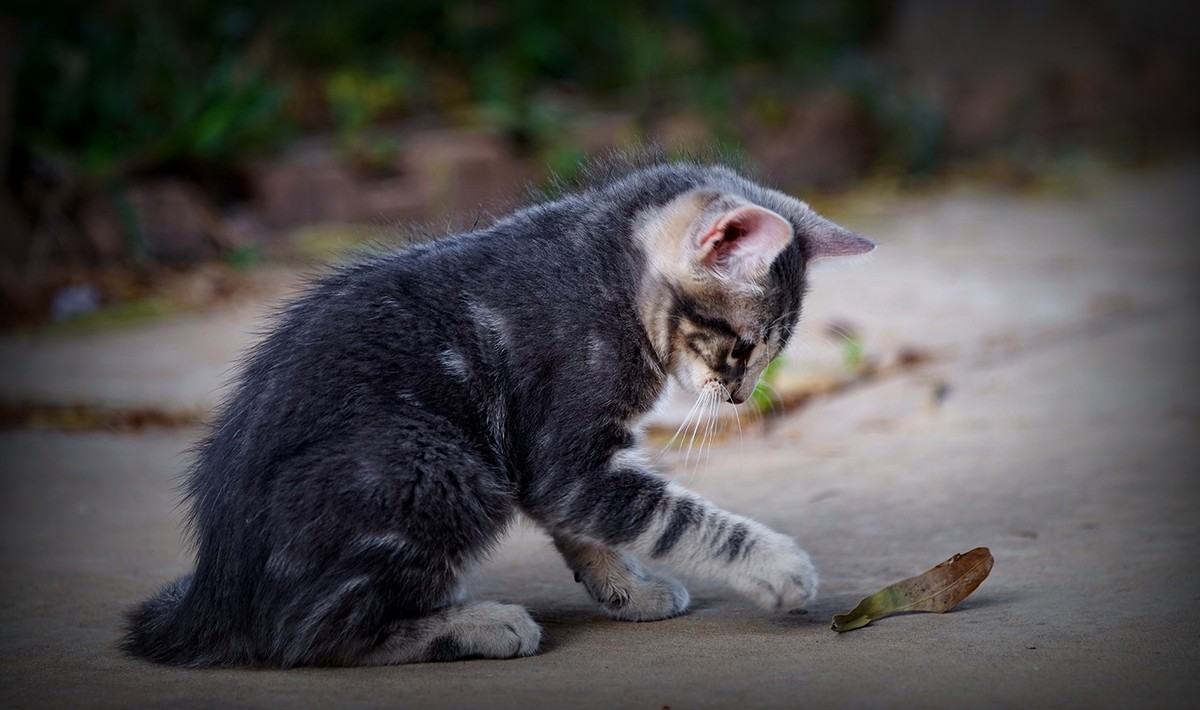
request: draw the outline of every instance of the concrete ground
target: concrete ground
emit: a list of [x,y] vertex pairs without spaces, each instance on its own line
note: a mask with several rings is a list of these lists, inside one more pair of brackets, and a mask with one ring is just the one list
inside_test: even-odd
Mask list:
[[[718,585],[692,580],[693,611],[672,621],[638,624],[609,621],[598,613],[539,531],[521,524],[474,582],[473,596],[526,604],[546,629],[545,652],[533,658],[370,669],[178,670],[131,660],[117,652],[121,612],[190,566],[179,530],[176,486],[194,430],[76,433],[18,428],[0,433],[0,551],[4,572],[0,605],[0,703],[5,707],[161,705],[499,707],[1195,707],[1200,689],[1200,514],[1200,248],[1200,167],[1192,165],[1129,175],[1097,175],[1055,194],[1019,194],[981,187],[843,205],[842,219],[882,243],[872,260],[822,270],[816,275],[804,333],[779,384],[791,388],[843,366],[824,329],[831,320],[852,324],[869,356],[884,364],[916,351],[922,361],[812,400],[802,410],[724,430],[702,453],[673,449],[660,455],[665,475],[801,540],[823,572],[822,594],[804,615],[765,614]],[[212,405],[229,362],[247,342],[264,305],[252,303],[136,329],[73,337],[4,338],[0,343],[0,396],[5,400],[186,408]],[[993,575],[952,614],[894,616],[841,636],[829,630],[830,619],[881,587],[981,544],[996,556]]]

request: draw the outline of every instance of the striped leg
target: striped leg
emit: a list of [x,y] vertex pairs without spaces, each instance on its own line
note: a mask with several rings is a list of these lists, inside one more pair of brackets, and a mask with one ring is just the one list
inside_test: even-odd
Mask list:
[[723,581],[764,608],[789,610],[803,606],[815,596],[818,582],[817,573],[808,555],[789,537],[776,532],[753,520],[723,510],[675,483],[666,485],[662,501],[643,532],[622,547],[633,553],[681,571]]
[[633,456],[616,456],[606,468],[586,477],[570,496],[561,496],[564,485],[553,480],[531,488],[522,502],[525,511],[552,531],[569,563],[596,599],[611,610],[613,597],[634,596],[624,591],[638,588],[640,580],[652,578],[628,558],[633,557],[687,574],[723,581],[764,608],[788,610],[801,607],[815,596],[818,578],[808,555],[791,539],[755,521],[723,510],[701,497],[644,469]]

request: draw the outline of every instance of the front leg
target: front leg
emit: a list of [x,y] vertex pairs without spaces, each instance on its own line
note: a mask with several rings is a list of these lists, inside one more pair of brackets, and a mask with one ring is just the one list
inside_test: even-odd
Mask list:
[[[560,538],[591,542],[591,547],[606,547],[680,571],[722,581],[765,608],[788,610],[801,607],[815,596],[818,578],[809,556],[791,539],[757,522],[723,510],[699,496],[646,470],[626,451],[581,480],[545,480],[529,489],[523,502],[527,512]],[[613,569],[612,563],[599,569]]]
[[660,560],[671,568],[723,581],[764,608],[771,610],[790,610],[802,607],[815,597],[818,583],[817,573],[807,553],[796,545],[793,539],[751,519],[725,511],[679,485],[672,483],[667,485],[661,511],[631,545],[631,550],[651,560]]
[[554,537],[555,545],[575,574],[576,581],[582,583],[592,598],[599,603],[606,614],[615,619],[634,621],[652,621],[670,618],[685,612],[690,600],[687,590],[676,580],[646,571],[636,559],[608,547],[557,533]]

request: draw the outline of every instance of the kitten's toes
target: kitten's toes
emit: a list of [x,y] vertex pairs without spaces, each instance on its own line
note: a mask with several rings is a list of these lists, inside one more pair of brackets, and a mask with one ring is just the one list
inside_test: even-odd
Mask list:
[[454,657],[512,658],[534,655],[538,650],[542,633],[541,628],[522,606],[492,602],[478,602],[469,606],[466,611],[453,619],[445,635],[440,639],[443,644],[455,647],[443,649],[447,655]]
[[690,602],[690,596],[685,587],[675,579],[650,573],[643,573],[644,577],[631,582],[619,593],[615,593],[607,599],[601,601],[601,605],[607,615],[614,619],[630,621],[653,621],[671,618],[685,613]]
[[635,559],[625,556],[615,556],[605,559],[608,564],[578,570],[575,578],[584,585],[590,595],[609,617],[620,620],[633,621],[652,621],[666,619],[685,613],[690,602],[690,596],[682,584],[675,579],[647,571]]
[[742,578],[736,586],[764,609],[789,611],[803,607],[816,596],[818,584],[818,574],[807,553],[788,538],[781,535],[766,546],[765,554],[758,555],[746,577]]

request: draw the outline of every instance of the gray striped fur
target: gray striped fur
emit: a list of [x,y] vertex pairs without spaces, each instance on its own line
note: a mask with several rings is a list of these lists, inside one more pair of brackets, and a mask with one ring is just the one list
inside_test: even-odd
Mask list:
[[[272,331],[251,353],[208,438],[198,446],[187,484],[197,567],[130,613],[125,649],[138,656],[173,665],[364,665],[527,655],[537,651],[541,630],[520,606],[462,601],[462,577],[486,555],[519,509],[547,530],[588,593],[615,619],[664,619],[684,612],[690,600],[682,585],[647,566],[723,580],[769,609],[803,605],[815,592],[817,577],[808,558],[789,538],[719,508],[655,474],[637,454],[638,422],[661,397],[669,376],[692,390],[719,389],[734,402],[747,396],[768,361],[785,346],[799,315],[808,261],[821,255],[862,251],[867,244],[816,216],[804,203],[757,185],[720,165],[614,162],[598,168],[578,190],[503,218],[489,227],[374,257],[333,271],[282,313]],[[772,238],[744,265],[738,255],[764,233]],[[705,262],[688,250],[706,248]]]

